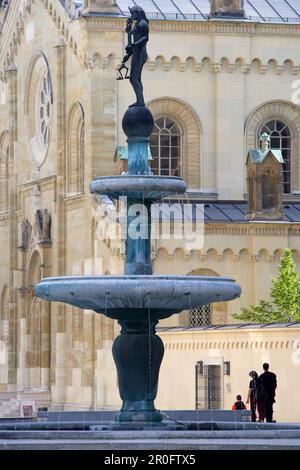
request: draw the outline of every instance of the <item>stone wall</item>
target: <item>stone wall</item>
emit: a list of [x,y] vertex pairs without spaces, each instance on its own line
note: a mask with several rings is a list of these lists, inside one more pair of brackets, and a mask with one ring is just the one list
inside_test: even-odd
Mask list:
[[[241,394],[245,402],[247,397],[249,382],[249,372],[255,369],[258,373],[262,373],[262,364],[267,361],[270,365],[270,370],[276,373],[278,384],[274,408],[275,412],[274,417],[277,421],[290,422],[299,422],[300,416],[298,402],[300,355],[299,326],[287,328],[274,328],[220,329],[213,331],[163,331],[160,335],[165,345],[165,355],[161,370],[158,397],[156,404],[159,409],[195,409],[195,366],[198,361],[203,361],[203,365],[221,365],[221,409],[231,409],[237,394]],[[230,362],[230,375],[224,375],[225,371],[224,362]]]

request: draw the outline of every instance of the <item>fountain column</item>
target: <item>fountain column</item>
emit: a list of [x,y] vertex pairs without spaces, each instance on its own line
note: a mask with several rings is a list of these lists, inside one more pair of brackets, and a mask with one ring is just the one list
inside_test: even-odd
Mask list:
[[[152,201],[144,197],[144,193],[141,191],[126,192],[127,200],[127,228],[126,251],[125,274],[134,275],[150,275],[153,273],[151,261],[151,207]],[[128,176],[140,176],[138,175],[150,176],[151,172],[148,161],[148,156],[149,138],[153,130],[154,124],[153,118],[151,112],[144,106],[133,106],[128,108],[123,118],[122,126],[127,137],[128,149]]]

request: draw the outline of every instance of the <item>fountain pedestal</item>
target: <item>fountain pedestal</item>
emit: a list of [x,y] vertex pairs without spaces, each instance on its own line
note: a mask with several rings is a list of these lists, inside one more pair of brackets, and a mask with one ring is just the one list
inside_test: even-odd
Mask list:
[[161,422],[163,417],[160,412],[155,409],[154,403],[157,393],[159,372],[164,353],[164,348],[162,340],[155,333],[155,328],[157,321],[135,322],[124,320],[119,322],[121,329],[121,333],[115,340],[113,346],[113,355],[117,369],[120,395],[123,402],[122,408],[117,414],[115,418],[117,422],[144,422],[146,423]]

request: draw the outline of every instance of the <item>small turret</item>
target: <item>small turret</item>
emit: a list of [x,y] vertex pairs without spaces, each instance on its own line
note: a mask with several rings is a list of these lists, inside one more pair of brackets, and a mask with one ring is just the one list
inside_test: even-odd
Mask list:
[[260,136],[260,149],[249,150],[246,163],[247,169],[248,197],[248,213],[247,218],[250,220],[284,220],[283,201],[283,164],[284,162],[281,151],[277,149],[270,149],[270,137],[266,132]]
[[210,18],[220,18],[224,17],[231,18],[245,18],[244,0],[211,0],[211,7]]
[[116,0],[85,0],[84,5],[83,14],[116,14],[120,13],[119,9],[116,3]]

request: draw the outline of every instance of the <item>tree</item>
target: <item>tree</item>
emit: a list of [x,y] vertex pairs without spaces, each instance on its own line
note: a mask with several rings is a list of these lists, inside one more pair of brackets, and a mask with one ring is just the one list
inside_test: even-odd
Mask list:
[[277,279],[272,277],[272,286],[270,292],[271,301],[261,300],[258,306],[252,305],[242,309],[242,312],[232,316],[236,319],[252,322],[262,323],[283,322],[300,321],[300,284],[299,275],[292,257],[291,249],[286,248],[280,261]]

